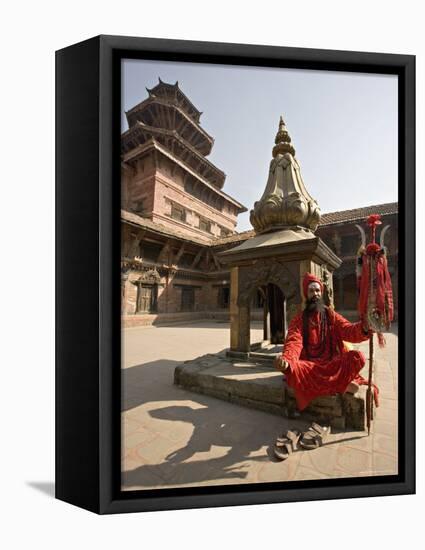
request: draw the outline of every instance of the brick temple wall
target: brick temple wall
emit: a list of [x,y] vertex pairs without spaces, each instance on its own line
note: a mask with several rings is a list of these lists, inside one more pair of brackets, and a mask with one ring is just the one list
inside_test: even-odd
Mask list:
[[[170,227],[174,227],[178,226],[180,230],[184,231],[208,242],[214,237],[221,237],[221,226],[230,232],[234,232],[236,223],[236,217],[228,214],[222,213],[192,196],[186,192],[182,188],[178,188],[174,182],[161,174],[157,174],[155,178],[155,203],[152,219],[162,224]],[[171,218],[171,210],[172,202],[185,208],[187,214],[185,223]],[[206,232],[199,229],[199,223],[200,217],[210,222],[211,226],[210,232]]]

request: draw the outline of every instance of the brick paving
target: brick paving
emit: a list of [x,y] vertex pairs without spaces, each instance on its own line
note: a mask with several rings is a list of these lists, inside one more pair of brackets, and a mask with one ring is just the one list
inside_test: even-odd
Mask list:
[[[380,405],[369,438],[365,432],[343,431],[332,433],[324,446],[315,450],[296,452],[282,463],[273,457],[272,448],[276,436],[290,427],[306,428],[306,421],[292,420],[187,391],[173,384],[174,369],[180,363],[206,353],[215,353],[229,346],[229,327],[228,323],[198,322],[191,324],[157,327],[128,328],[123,331],[122,466],[122,489],[126,490],[211,485],[384,475],[397,474],[397,331],[386,335],[387,345],[383,350],[375,344],[376,362],[375,379],[380,388]],[[260,341],[262,334],[262,325],[252,323],[251,342]],[[353,346],[368,355],[368,343]]]

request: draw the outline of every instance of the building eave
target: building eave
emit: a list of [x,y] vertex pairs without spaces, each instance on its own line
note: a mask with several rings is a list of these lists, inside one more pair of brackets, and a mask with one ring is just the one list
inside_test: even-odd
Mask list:
[[148,94],[154,94],[156,89],[161,88],[167,88],[171,89],[176,90],[178,94],[193,110],[197,116],[198,120],[202,112],[198,110],[192,102],[184,93],[179,86],[177,82],[174,84],[167,83],[159,79],[159,83],[152,88],[147,88]]
[[208,242],[206,241],[170,228],[158,223],[128,211],[121,209],[121,220],[132,225],[157,233],[168,238],[173,238],[194,244],[204,246],[208,246]]
[[[385,216],[398,214],[398,202],[391,203],[386,203],[362,207],[354,209],[337,211],[328,213],[322,214],[322,219],[317,229],[324,227],[361,221],[365,221],[368,216],[373,213],[380,214],[381,216]],[[330,221],[322,221],[327,219],[331,218]],[[332,216],[337,219],[332,220]]]
[[150,126],[138,121],[137,124],[128,129],[128,130],[121,135],[122,139],[132,138],[132,134],[137,134],[137,131],[144,131],[148,134],[157,134],[166,136],[174,139],[178,141],[180,145],[197,158],[201,162],[210,168],[214,172],[217,174],[220,179],[220,186],[224,185],[226,174],[212,163],[193,146],[173,130],[166,129]]
[[247,208],[236,200],[212,184],[177,157],[173,156],[168,150],[163,147],[155,140],[152,138],[149,142],[132,150],[123,157],[123,161],[126,162],[133,160],[142,154],[152,149],[156,149],[189,173],[214,192],[238,208],[238,213],[246,212]]
[[202,126],[197,121],[192,118],[176,103],[170,101],[164,100],[159,97],[149,97],[143,101],[139,104],[134,107],[130,110],[126,112],[127,120],[128,122],[128,117],[134,114],[142,111],[154,104],[158,104],[163,106],[172,108],[176,109],[187,122],[192,126],[196,128],[199,132],[208,142],[211,148],[214,143],[214,138],[206,132]]

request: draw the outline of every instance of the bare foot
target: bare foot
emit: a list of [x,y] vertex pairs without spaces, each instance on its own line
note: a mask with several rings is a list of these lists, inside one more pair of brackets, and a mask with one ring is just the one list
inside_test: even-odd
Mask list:
[[354,382],[350,382],[345,391],[345,393],[355,394],[359,389],[359,385],[358,384]]

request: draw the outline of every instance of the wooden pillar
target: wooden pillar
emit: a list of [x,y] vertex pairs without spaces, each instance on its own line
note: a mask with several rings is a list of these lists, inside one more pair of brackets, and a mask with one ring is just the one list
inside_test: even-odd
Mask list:
[[230,325],[230,347],[232,351],[245,352],[249,352],[250,346],[250,309],[249,305],[243,306],[238,306],[239,288],[239,267],[232,267],[230,275]]
[[264,287],[264,291],[263,312],[263,340],[266,341],[268,340],[268,296],[267,287]]
[[283,304],[283,308],[282,327],[282,337],[283,335],[282,342],[286,338],[287,328],[287,307],[286,300],[284,297]]
[[239,344],[239,311],[238,302],[239,280],[239,267],[232,267],[230,274],[230,347],[232,351],[237,351]]
[[127,294],[126,290],[128,277],[128,272],[122,272],[121,275],[121,314],[125,315],[127,311]]
[[250,309],[249,305],[239,307],[239,338],[238,351],[243,352],[250,352]]

